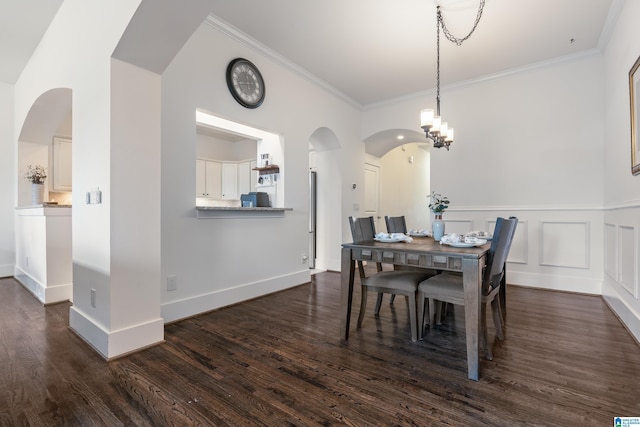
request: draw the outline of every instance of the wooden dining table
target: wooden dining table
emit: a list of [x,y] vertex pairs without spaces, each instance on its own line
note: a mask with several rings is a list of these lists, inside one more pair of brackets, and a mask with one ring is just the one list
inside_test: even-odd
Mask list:
[[482,273],[490,243],[477,247],[462,248],[441,244],[430,237],[416,237],[410,242],[385,243],[372,240],[360,243],[346,243],[342,245],[341,266],[341,339],[346,343],[349,335],[354,280],[357,260],[456,272],[461,272],[463,276],[465,311],[465,325],[468,369],[468,378],[477,381],[479,377],[479,364],[481,292]]

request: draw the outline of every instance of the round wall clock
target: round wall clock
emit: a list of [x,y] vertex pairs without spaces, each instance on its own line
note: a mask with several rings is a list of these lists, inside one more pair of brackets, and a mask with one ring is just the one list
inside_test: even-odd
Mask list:
[[260,106],[264,100],[265,96],[265,86],[263,78],[259,70],[253,63],[246,59],[242,58],[236,58],[229,63],[226,73],[227,86],[235,100],[246,108],[256,108]]

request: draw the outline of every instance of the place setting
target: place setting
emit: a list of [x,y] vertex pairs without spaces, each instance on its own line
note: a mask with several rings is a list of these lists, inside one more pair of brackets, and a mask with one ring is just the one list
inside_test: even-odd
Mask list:
[[[477,246],[481,246],[487,243],[491,237],[489,233],[483,232],[470,232],[472,233],[462,234],[452,233],[444,235],[440,240],[440,244],[460,248],[468,248]],[[485,237],[478,237],[483,236]]]
[[403,233],[387,233],[381,232],[375,234],[374,239],[375,241],[387,243],[412,242],[413,238]]

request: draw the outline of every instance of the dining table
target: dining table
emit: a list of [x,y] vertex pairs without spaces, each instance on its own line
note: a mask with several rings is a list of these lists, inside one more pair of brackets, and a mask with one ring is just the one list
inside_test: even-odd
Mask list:
[[442,244],[430,237],[415,237],[411,241],[383,242],[372,240],[359,243],[343,243],[341,255],[341,303],[340,314],[341,340],[346,343],[349,337],[354,282],[357,260],[447,271],[460,272],[463,276],[466,344],[467,354],[468,378],[477,381],[479,377],[480,318],[481,314],[482,273],[491,243],[469,247],[458,247]]

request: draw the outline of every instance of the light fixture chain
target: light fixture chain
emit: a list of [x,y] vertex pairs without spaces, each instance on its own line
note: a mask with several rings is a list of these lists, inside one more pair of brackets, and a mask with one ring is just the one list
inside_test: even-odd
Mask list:
[[442,28],[443,32],[448,40],[454,43],[459,46],[471,36],[475,30],[479,22],[482,15],[484,6],[485,4],[485,0],[480,0],[480,2],[475,22],[470,32],[465,37],[461,38],[457,38],[450,33],[444,22],[442,15],[440,11],[440,7],[438,5],[438,14],[437,18],[439,23]]

